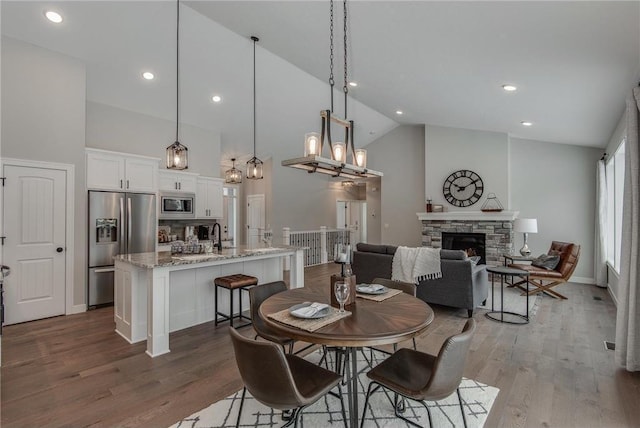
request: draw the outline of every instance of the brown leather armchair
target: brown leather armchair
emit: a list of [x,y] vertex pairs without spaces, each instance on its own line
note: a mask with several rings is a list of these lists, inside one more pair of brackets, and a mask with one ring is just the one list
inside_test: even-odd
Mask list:
[[560,260],[557,266],[554,270],[549,270],[535,266],[520,264],[511,264],[509,267],[525,270],[529,272],[529,276],[528,283],[535,288],[529,289],[526,279],[512,285],[517,287],[530,295],[536,294],[542,292],[554,297],[562,299],[567,299],[567,297],[551,289],[560,284],[567,282],[573,273],[579,260],[580,252],[580,245],[557,241],[553,241],[547,255],[560,255]]

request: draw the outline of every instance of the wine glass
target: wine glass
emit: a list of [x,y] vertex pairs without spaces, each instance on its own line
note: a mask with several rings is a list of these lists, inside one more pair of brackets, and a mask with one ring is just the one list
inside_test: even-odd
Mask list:
[[344,313],[344,305],[348,298],[349,297],[350,289],[348,284],[344,282],[336,282],[334,288],[335,296],[340,305],[339,313]]

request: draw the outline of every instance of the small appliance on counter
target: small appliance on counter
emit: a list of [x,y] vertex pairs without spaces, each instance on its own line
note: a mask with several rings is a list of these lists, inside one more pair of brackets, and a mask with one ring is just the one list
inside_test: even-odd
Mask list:
[[212,235],[211,231],[212,227],[211,225],[201,225],[197,227],[197,231],[198,239],[201,240],[208,240],[212,239]]

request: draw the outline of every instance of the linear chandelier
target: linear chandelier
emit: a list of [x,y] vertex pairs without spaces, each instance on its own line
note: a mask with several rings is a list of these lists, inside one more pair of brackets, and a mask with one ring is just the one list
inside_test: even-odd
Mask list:
[[[361,178],[379,177],[384,176],[382,172],[371,170],[366,167],[367,157],[366,149],[355,149],[354,134],[354,120],[347,120],[348,82],[347,51],[348,42],[347,37],[347,0],[343,0],[343,19],[344,37],[343,41],[344,63],[343,67],[344,73],[343,89],[344,97],[344,119],[338,117],[333,114],[334,108],[334,89],[335,83],[333,71],[334,67],[333,61],[334,55],[333,31],[334,23],[333,0],[330,0],[330,73],[329,78],[331,105],[331,109],[321,111],[321,133],[312,132],[305,134],[304,157],[283,160],[280,165],[305,170],[310,173],[316,172],[337,177],[356,179]],[[332,122],[344,128],[344,142],[332,142],[331,127]],[[323,149],[325,145],[325,139],[329,146],[330,158],[323,157]],[[351,163],[346,162],[349,152],[352,159]]]

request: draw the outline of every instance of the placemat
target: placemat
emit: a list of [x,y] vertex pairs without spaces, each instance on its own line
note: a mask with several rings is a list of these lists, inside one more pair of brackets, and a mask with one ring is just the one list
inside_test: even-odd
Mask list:
[[330,313],[325,317],[314,319],[297,318],[289,313],[289,309],[285,309],[275,313],[267,315],[268,317],[277,321],[306,331],[313,332],[323,327],[341,319],[351,315],[351,312],[347,311],[341,314],[337,308],[330,307]]
[[376,295],[370,294],[366,294],[358,293],[355,295],[359,298],[361,298],[375,301],[380,302],[390,298],[398,294],[402,293],[402,291],[401,290],[393,289],[388,289],[388,292],[381,294]]

